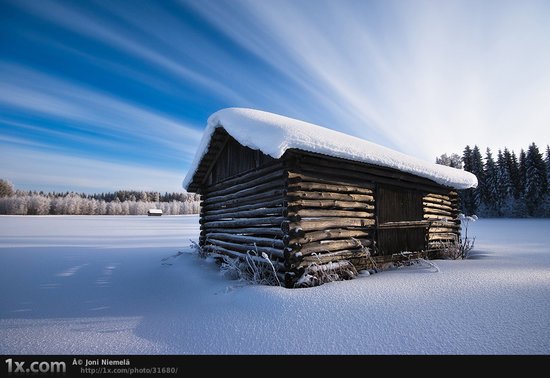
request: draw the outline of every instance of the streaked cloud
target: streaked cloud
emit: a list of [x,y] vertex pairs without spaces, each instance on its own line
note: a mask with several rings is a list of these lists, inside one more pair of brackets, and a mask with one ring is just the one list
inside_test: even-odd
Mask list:
[[[0,39],[0,147],[4,164],[0,168],[0,176],[28,186],[61,185],[63,180],[81,188],[141,188],[162,184],[172,188],[171,173],[179,183],[192,159],[208,115],[222,107],[237,106],[257,108],[324,125],[431,161],[441,153],[460,152],[466,144],[518,150],[534,141],[542,146],[550,142],[550,22],[550,4],[546,1],[467,1],[254,0],[90,1],[85,2],[6,0],[0,32],[10,38]],[[89,179],[87,169],[77,170],[74,161],[90,167],[97,160],[98,186]],[[42,163],[51,155],[51,169]],[[120,173],[126,165],[131,175]],[[42,168],[37,172],[31,161]]]
[[188,146],[187,150],[180,141],[191,139],[194,143],[201,139],[201,132],[195,128],[162,115],[155,111],[137,106],[108,94],[79,85],[20,66],[0,62],[0,71],[4,74],[0,79],[0,104],[15,108],[21,109],[29,113],[41,114],[64,120],[82,122],[86,125],[81,127],[90,128],[106,137],[115,134],[123,134],[127,137],[136,136],[152,144],[173,149],[177,153],[191,153],[195,150]]
[[[121,189],[127,189],[153,191],[167,191],[174,192],[181,191],[182,172],[178,170],[159,169],[137,164],[120,164],[93,159],[77,157],[72,157],[68,159],[66,155],[53,152],[43,152],[32,149],[15,147],[3,147],[0,156],[0,164],[2,168],[2,174],[8,177],[22,188],[48,191],[53,190],[63,192],[69,190],[81,192],[103,192]],[[25,157],[22,161],[21,156]]]
[[550,94],[550,24],[550,4],[543,1],[441,1],[386,1],[382,2],[332,1],[262,1],[244,0],[227,2],[209,1],[207,5],[195,3],[195,8],[219,28],[248,49],[272,64],[281,72],[288,72],[304,91],[325,96],[311,96],[322,104],[321,118],[334,121],[330,126],[343,129],[365,138],[381,143],[386,142],[403,151],[429,159],[440,153],[461,150],[467,143],[518,149],[532,142],[547,143],[550,138],[550,109],[547,105]]

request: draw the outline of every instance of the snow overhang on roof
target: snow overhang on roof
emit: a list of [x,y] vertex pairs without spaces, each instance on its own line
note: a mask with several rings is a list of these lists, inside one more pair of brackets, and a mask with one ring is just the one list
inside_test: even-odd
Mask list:
[[296,149],[395,169],[429,179],[441,185],[457,189],[464,189],[477,187],[477,177],[473,174],[462,170],[424,161],[419,159],[353,136],[302,121],[275,114],[257,110],[242,108],[227,108],[212,114],[208,119],[207,126],[193,161],[187,174],[183,181],[183,187],[187,190],[191,184],[202,159],[206,153],[212,136],[217,128],[223,128],[230,135],[241,144],[255,150],[259,150],[266,154],[278,159],[289,149]]

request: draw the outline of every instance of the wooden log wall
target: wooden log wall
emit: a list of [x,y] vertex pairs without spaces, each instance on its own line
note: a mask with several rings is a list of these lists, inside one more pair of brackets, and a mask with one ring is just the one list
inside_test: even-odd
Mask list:
[[327,264],[349,261],[359,270],[372,267],[376,260],[385,256],[369,256],[376,251],[377,223],[376,184],[385,184],[397,186],[423,193],[418,199],[421,203],[422,215],[418,222],[428,225],[427,238],[428,251],[437,251],[442,242],[456,242],[460,236],[460,222],[458,218],[458,194],[428,180],[411,175],[378,167],[371,167],[332,158],[293,151],[281,159],[267,162],[256,168],[226,178],[218,182],[205,180],[200,188],[201,196],[201,225],[200,244],[208,251],[223,255],[245,257],[248,251],[268,254],[281,278],[284,274],[286,287],[292,287],[306,269],[316,269]]
[[428,248],[427,252],[431,255],[437,254],[445,244],[456,244],[460,238],[460,221],[458,218],[458,194],[454,191],[448,191],[448,194],[434,193],[428,193],[423,197],[424,219],[431,222],[428,229],[427,242]]
[[[404,173],[379,167],[370,167],[329,157],[322,157],[300,152],[289,156],[290,164],[287,183],[287,202],[286,215],[290,221],[288,235],[283,236],[285,259],[285,263],[290,275],[299,276],[304,268],[347,260],[353,263],[358,270],[372,267],[377,258],[391,258],[391,256],[374,256],[377,229],[376,192],[375,188],[377,184],[391,185],[425,194],[418,196],[421,223],[426,226],[426,243],[428,250],[440,248],[441,242],[454,242],[459,239],[460,223],[457,219],[458,197],[456,192],[440,186],[429,180]],[[367,256],[367,247],[373,256]],[[293,281],[292,276],[286,281]]]
[[[201,192],[200,243],[208,252],[235,257],[244,258],[251,250],[253,255],[267,254],[282,276],[284,272],[284,246],[283,237],[288,234],[289,226],[285,204],[285,185],[286,178],[282,163],[277,161],[226,179],[211,185],[203,186]],[[252,259],[259,262],[266,262],[260,257]]]
[[283,238],[285,249],[285,261],[287,269],[287,286],[292,285],[292,281],[298,278],[306,270],[311,271],[323,266],[347,260],[359,268],[363,268],[368,260],[367,249],[372,249],[374,243],[375,209],[374,184],[360,173],[332,165],[328,165],[324,158],[301,156],[293,160],[287,175],[287,215],[289,219],[289,234]]

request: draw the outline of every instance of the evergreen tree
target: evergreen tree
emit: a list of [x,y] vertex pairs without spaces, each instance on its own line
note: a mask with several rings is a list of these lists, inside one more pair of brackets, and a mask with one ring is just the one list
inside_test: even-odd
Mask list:
[[526,155],[525,150],[521,149],[519,157],[518,167],[519,181],[520,185],[519,188],[519,192],[521,198],[524,194],[525,190],[526,176]]
[[525,167],[526,155],[525,150],[521,149],[518,159],[518,165],[517,163],[518,171],[518,187],[516,188],[517,196],[514,211],[514,216],[523,217],[527,217],[527,211],[525,203],[525,189],[526,171]]
[[497,215],[501,216],[505,215],[509,217],[512,213],[513,201],[513,193],[511,180],[507,161],[504,153],[499,149],[497,157],[497,193],[496,197]]
[[534,142],[529,147],[525,159],[525,203],[528,215],[533,216],[541,213],[542,208],[544,204],[545,198],[548,191],[548,179],[547,166],[543,158],[543,156]]
[[463,153],[463,157],[462,159],[464,170],[471,172],[472,170],[472,151],[469,145],[467,145],[464,150]]
[[[462,212],[469,215],[477,213],[477,207],[474,195],[474,189],[467,189],[459,191],[461,207]],[[463,165],[465,171],[472,172],[472,152],[471,147],[467,145],[464,150],[462,159]]]
[[484,169],[484,186],[481,188],[482,202],[484,205],[488,216],[494,216],[497,210],[498,204],[497,198],[498,196],[498,173],[496,164],[492,156],[491,150],[487,147],[486,153]]
[[485,176],[483,160],[480,151],[479,146],[475,145],[472,151],[471,164],[471,172],[476,176],[478,180],[478,184],[477,188],[473,189],[473,198],[476,212],[473,212],[469,214],[477,214],[478,210],[483,203],[483,194],[481,194],[485,192]]
[[504,158],[506,162],[507,173],[509,177],[510,181],[510,188],[512,196],[515,200],[519,200],[522,192],[522,184],[520,180],[519,165],[515,152],[510,152],[506,147],[504,150]]
[[545,160],[547,171],[547,177],[548,181],[547,186],[547,191],[544,209],[544,216],[546,217],[550,217],[550,146],[548,145],[547,144]]

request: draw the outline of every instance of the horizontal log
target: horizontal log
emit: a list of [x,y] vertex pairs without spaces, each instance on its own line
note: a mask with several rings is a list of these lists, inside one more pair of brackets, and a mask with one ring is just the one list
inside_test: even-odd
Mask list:
[[432,233],[428,234],[428,239],[429,241],[440,240],[457,240],[457,235],[453,233]]
[[281,167],[280,169],[275,170],[275,171],[259,177],[255,179],[244,182],[240,184],[233,184],[221,185],[221,188],[217,189],[214,189],[210,187],[206,189],[206,194],[208,197],[212,197],[235,193],[241,190],[257,186],[264,183],[269,182],[283,182],[284,172]]
[[453,212],[446,210],[436,209],[428,207],[424,207],[423,209],[424,213],[426,213],[442,215],[450,217],[456,217],[457,213],[458,212],[452,211]]
[[205,236],[211,233],[225,233],[239,235],[251,235],[258,236],[265,235],[282,238],[287,232],[277,227],[258,227],[236,228],[226,228],[204,227]]
[[271,181],[253,187],[249,187],[241,190],[234,193],[212,197],[208,196],[202,201],[207,204],[212,204],[222,202],[227,202],[228,200],[251,197],[252,195],[256,195],[263,192],[273,192],[273,188],[283,190],[286,184],[281,180]]
[[[297,171],[304,174],[313,175],[317,174],[325,180],[345,182],[355,185],[360,185],[366,182],[371,183],[383,184],[425,192],[440,190],[443,192],[447,189],[439,186],[435,183],[431,184],[424,184],[407,181],[398,180],[386,177],[382,177],[365,173],[353,172],[335,169],[329,170],[322,167],[300,167]],[[320,171],[323,173],[316,173]]]
[[430,202],[426,201],[423,201],[423,206],[426,207],[438,209],[443,210],[451,211],[455,211],[457,209],[451,206],[435,203]]
[[296,171],[307,175],[314,175],[327,180],[336,180],[342,182],[346,182],[349,180],[359,187],[363,182],[374,183],[380,178],[374,175],[362,172],[347,170],[349,169],[327,167],[317,164],[308,164],[300,163],[297,167]]
[[371,232],[366,230],[357,230],[335,229],[330,229],[326,230],[322,230],[304,233],[301,237],[295,237],[285,236],[284,240],[286,244],[301,244],[303,245],[309,243],[318,241],[331,239],[352,238],[367,238],[371,236]]
[[[308,221],[306,222],[317,220],[323,220],[327,218],[335,218],[339,217],[344,218],[373,219],[375,219],[374,213],[358,212],[365,215],[361,217],[356,216],[356,214],[334,216],[337,214],[330,214],[329,211],[331,210],[326,210],[326,216],[319,216],[318,214],[307,216],[303,216],[292,211],[287,212],[287,219],[291,222],[297,222]],[[336,211],[335,209],[331,211]]]
[[227,219],[257,217],[259,218],[267,216],[283,216],[284,209],[281,205],[281,207],[271,208],[266,208],[244,211],[236,211],[227,212],[220,214],[205,215],[200,218],[206,221],[213,221]]
[[251,251],[256,252],[258,255],[262,253],[266,253],[270,258],[275,257],[283,260],[283,250],[271,247],[258,246],[253,244],[249,245],[224,241],[210,237],[208,237],[206,241],[206,245],[212,244],[235,251],[242,252],[247,253],[245,252]]
[[430,233],[451,233],[456,232],[456,229],[451,227],[430,227],[428,231]]
[[374,185],[365,183],[365,187],[354,186],[344,183],[327,183],[322,181],[315,177],[297,173],[289,172],[289,191],[293,190],[313,191],[322,191],[339,193],[360,194],[372,195]]
[[369,210],[370,204],[366,203],[358,202],[345,201],[333,200],[294,200],[288,202],[287,206],[291,208],[329,208],[352,209]]
[[452,217],[440,215],[430,214],[424,214],[424,219],[431,220],[445,220],[449,221],[454,219],[457,217]]
[[431,225],[429,221],[396,221],[394,222],[386,222],[379,224],[378,223],[378,228],[381,229],[393,229],[416,228],[427,228]]
[[270,225],[280,225],[286,220],[285,217],[265,217],[261,218],[260,217],[256,218],[239,218],[231,220],[223,221],[211,221],[201,220],[205,227],[216,228],[231,228],[251,226]]
[[[300,156],[297,165],[298,171],[302,170],[306,173],[320,171],[325,173],[342,177],[351,177],[362,181],[366,181],[404,186],[412,188],[423,189],[431,192],[448,193],[448,189],[443,187],[429,179],[410,174],[402,171],[367,164],[344,160],[337,158],[323,156],[322,158],[313,156]],[[307,152],[303,155],[309,154]]]
[[219,209],[221,205],[227,207],[232,206],[236,206],[255,203],[260,200],[266,200],[273,201],[278,199],[282,199],[286,193],[286,191],[282,189],[278,189],[270,191],[261,193],[254,195],[250,195],[245,197],[241,197],[221,202],[211,203],[207,198],[204,202],[204,206],[206,210],[215,209]]
[[298,264],[294,264],[296,268],[307,267],[313,264],[324,264],[332,262],[344,260],[348,260],[354,258],[366,257],[367,255],[361,248],[356,250],[345,250],[329,253],[316,255],[312,255],[304,257]]
[[280,239],[272,238],[268,238],[258,237],[246,235],[240,235],[225,233],[219,233],[208,233],[206,237],[224,241],[233,242],[244,244],[261,246],[277,248],[283,249],[284,245],[283,241]]
[[[322,200],[337,200],[357,202],[361,202],[370,203],[374,202],[374,198],[372,195],[358,194],[339,193],[327,192],[321,192],[317,191],[313,192],[303,191],[293,191],[287,190],[287,195],[290,201],[297,199]],[[372,204],[370,208],[374,208]]]
[[[328,189],[327,191],[351,193],[364,194],[373,194],[375,189],[375,184],[371,182],[360,181],[360,184],[355,184],[344,181],[338,181],[328,180],[322,176],[322,169],[314,174],[307,174],[300,170],[297,166],[296,169],[290,170],[287,173],[288,181],[290,186],[294,185],[299,186],[304,185],[313,188],[322,187]],[[315,191],[319,189],[311,189]]]
[[456,220],[452,221],[446,221],[448,222],[440,221],[431,221],[431,226],[429,227],[448,227],[454,229],[460,229],[460,222],[459,220]]
[[256,210],[266,208],[274,208],[279,207],[286,206],[286,202],[283,197],[275,199],[262,201],[262,200],[245,205],[235,206],[226,206],[226,204],[219,204],[219,206],[213,205],[208,209],[204,209],[203,214],[214,215],[226,214],[236,212],[240,212],[252,210]]
[[353,210],[317,209],[312,209],[308,208],[306,209],[302,208],[294,211],[289,210],[287,213],[289,215],[297,215],[302,218],[315,217],[346,217],[369,218],[374,218],[374,212],[361,211],[357,210]]
[[426,198],[430,198],[443,200],[451,202],[449,201],[451,200],[450,196],[446,195],[432,193],[428,193],[425,197]]
[[262,167],[254,169],[246,172],[240,173],[236,177],[232,177],[224,180],[220,182],[209,186],[208,189],[209,191],[213,191],[222,189],[230,187],[234,185],[243,183],[247,183],[257,178],[262,177],[271,173],[275,171],[283,169],[283,163],[279,161],[276,161]]
[[437,204],[441,204],[453,207],[451,201],[435,198],[428,196],[424,196],[423,198],[423,202],[428,202]]
[[294,167],[294,171],[288,172],[288,180],[289,186],[297,185],[301,185],[302,183],[325,184],[331,187],[339,188],[339,190],[331,190],[335,192],[342,191],[346,188],[350,192],[361,194],[372,194],[376,184],[372,182],[347,178],[323,175],[322,170],[317,172],[311,172],[307,173]]
[[372,245],[372,241],[367,239],[344,239],[340,240],[335,240],[314,242],[299,246],[299,248],[293,251],[296,257],[301,257],[310,255],[314,253],[327,253],[341,250],[354,249],[359,248],[368,247]]
[[[353,176],[341,175],[336,174],[333,172],[327,172],[322,168],[315,168],[311,167],[305,169],[301,167],[300,168],[296,167],[293,172],[305,176],[311,177],[315,177],[317,182],[328,183],[332,184],[345,185],[357,187],[370,187],[374,186],[374,181],[369,180],[364,177],[357,178],[357,175]],[[289,185],[295,181],[295,179],[291,180],[289,178]]]
[[[213,245],[207,245],[203,248],[205,248],[207,252],[215,254],[224,255],[234,258],[238,258],[242,260],[250,259],[258,263],[265,264],[270,264],[267,260],[261,257],[234,251],[219,246]],[[284,264],[276,260],[271,260],[272,263],[277,270],[285,271],[285,268]]]
[[294,222],[289,225],[289,228],[295,230],[300,230],[304,232],[311,231],[325,230],[333,228],[360,227],[365,227],[374,225],[375,221],[372,219],[348,218],[325,218],[318,220],[308,220],[300,222]]

